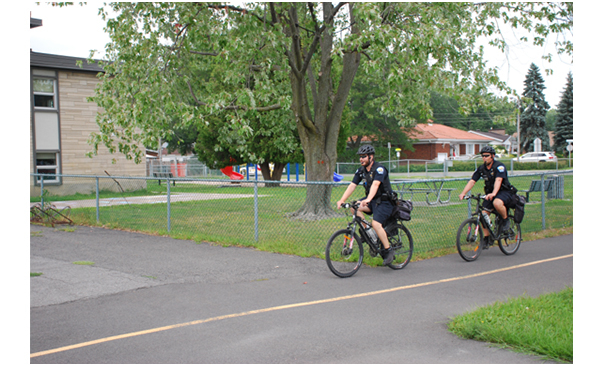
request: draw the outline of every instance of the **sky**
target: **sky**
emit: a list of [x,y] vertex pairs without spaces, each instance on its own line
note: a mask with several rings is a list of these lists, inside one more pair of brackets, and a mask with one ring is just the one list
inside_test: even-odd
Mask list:
[[[103,32],[104,22],[98,14],[98,9],[103,2],[92,1],[83,6],[76,5],[60,8],[51,6],[46,3],[35,4],[31,2],[29,8],[32,17],[42,19],[44,25],[30,30],[30,47],[33,51],[38,52],[80,57],[88,57],[92,48],[100,52],[93,58],[102,58],[104,47],[110,40],[107,34]],[[564,90],[568,73],[574,71],[570,56],[553,56],[553,61],[549,63],[541,58],[545,51],[555,53],[553,44],[547,45],[546,49],[525,45],[509,32],[505,34],[509,43],[509,50],[508,55],[496,50],[490,50],[488,61],[491,66],[498,66],[501,79],[506,82],[521,95],[523,91],[523,83],[532,62],[536,64],[540,69],[546,87],[545,92],[546,100],[552,108],[556,108]],[[548,68],[553,68],[553,75],[548,75],[543,71]]]

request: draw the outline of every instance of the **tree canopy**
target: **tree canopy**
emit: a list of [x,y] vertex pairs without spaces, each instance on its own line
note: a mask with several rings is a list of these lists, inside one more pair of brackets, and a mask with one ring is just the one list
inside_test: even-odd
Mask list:
[[[367,79],[377,80],[381,113],[402,126],[410,126],[415,120],[415,115],[430,116],[430,90],[456,96],[462,112],[469,113],[484,100],[490,84],[500,90],[511,91],[494,70],[487,67],[482,47],[477,42],[482,36],[501,49],[504,45],[499,29],[499,21],[528,30],[533,37],[533,44],[544,45],[550,34],[572,30],[572,3],[455,3],[451,2],[413,3],[311,3],[249,3],[241,5],[184,2],[180,3],[112,3],[108,5],[117,15],[111,19],[105,9],[101,9],[112,41],[107,46],[106,73],[94,99],[104,110],[98,121],[101,130],[90,138],[95,147],[102,144],[139,161],[142,152],[138,145],[152,145],[173,129],[173,125],[205,127],[224,122],[218,145],[212,148],[218,153],[224,136],[235,134],[249,140],[254,131],[253,123],[268,117],[269,113],[283,113],[272,121],[280,120],[283,130],[288,120],[295,124],[306,165],[306,173],[311,180],[331,181],[338,155],[338,141],[344,111],[359,67]],[[297,214],[304,218],[329,216],[333,213],[329,202],[331,188],[324,185],[310,185],[307,190],[307,201]],[[557,51],[572,54],[572,42],[557,42]],[[253,154],[247,144],[237,146],[237,151],[243,159]]]
[[546,113],[550,109],[550,105],[546,102],[543,90],[545,89],[544,81],[540,73],[539,67],[532,63],[524,81],[524,90],[522,96],[529,101],[522,112],[521,119],[520,133],[522,150],[530,152],[534,150],[534,142],[538,137],[542,143],[541,147],[543,151],[549,151],[549,138],[546,126]]
[[566,152],[567,142],[568,139],[573,139],[573,78],[572,73],[569,73],[567,77],[567,82],[557,109],[557,116],[555,126],[554,149],[557,152],[562,154]]

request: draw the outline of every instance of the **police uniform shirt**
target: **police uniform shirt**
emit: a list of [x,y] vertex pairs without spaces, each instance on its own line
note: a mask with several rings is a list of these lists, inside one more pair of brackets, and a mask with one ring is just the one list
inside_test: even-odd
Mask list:
[[500,190],[507,190],[506,186],[510,186],[508,179],[508,175],[507,170],[504,164],[498,161],[494,160],[491,168],[489,169],[487,168],[485,163],[479,166],[473,175],[471,179],[477,182],[482,176],[485,183],[485,193],[488,194],[493,191],[494,185],[496,178],[503,178],[502,185]]
[[387,170],[384,166],[377,162],[374,162],[371,168],[371,171],[366,171],[366,168],[360,167],[356,172],[353,178],[352,183],[359,185],[362,180],[364,180],[365,194],[368,195],[372,181],[380,181],[378,192],[376,195],[376,197],[380,195],[385,191],[386,179],[391,191],[391,185],[389,181]]

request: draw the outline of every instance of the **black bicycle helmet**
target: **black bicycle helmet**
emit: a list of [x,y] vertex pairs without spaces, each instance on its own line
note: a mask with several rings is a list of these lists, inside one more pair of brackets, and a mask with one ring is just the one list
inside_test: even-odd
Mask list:
[[492,146],[486,145],[488,146],[484,146],[480,151],[480,154],[486,153],[490,153],[490,154],[494,155],[496,154],[495,150]]
[[361,145],[357,153],[359,155],[364,155],[375,154],[375,150],[373,146],[369,145]]

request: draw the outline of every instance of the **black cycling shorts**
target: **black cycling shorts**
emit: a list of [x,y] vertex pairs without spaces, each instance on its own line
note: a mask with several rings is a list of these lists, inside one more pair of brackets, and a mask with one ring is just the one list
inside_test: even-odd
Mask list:
[[[376,203],[377,199],[375,199],[369,203],[368,207],[371,211],[371,213],[365,212],[366,214],[373,215],[373,220],[378,222],[383,225],[388,219],[392,214],[393,210],[393,206],[391,202],[387,200],[383,200],[379,203],[380,204]],[[363,198],[359,200],[360,202],[366,198]]]
[[[505,207],[508,208],[514,208],[515,204],[515,201],[513,197],[513,193],[507,190],[500,190],[493,200],[498,199],[499,199],[503,201]],[[486,199],[483,203],[483,208],[488,211],[493,211],[494,209],[493,205],[493,201],[490,201]]]

